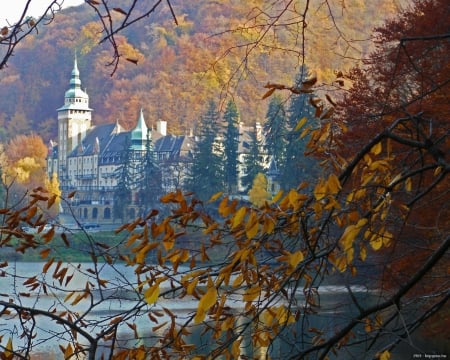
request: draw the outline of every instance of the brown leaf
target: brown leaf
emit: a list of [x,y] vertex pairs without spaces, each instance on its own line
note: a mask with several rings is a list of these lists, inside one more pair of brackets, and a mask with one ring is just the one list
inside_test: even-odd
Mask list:
[[327,100],[331,105],[336,106],[337,106],[336,104],[331,97],[327,94],[325,95]]
[[56,194],[51,197],[49,199],[47,203],[47,208],[49,209],[55,202],[57,198],[57,195]]
[[262,101],[263,100],[269,97],[273,94],[276,89],[277,88],[273,88],[269,89],[262,97]]
[[67,236],[64,232],[63,234],[62,232],[61,237],[66,246],[69,247],[70,245],[69,241],[68,240]]
[[45,243],[46,243],[50,242],[53,238],[55,233],[55,229],[53,226],[47,233],[42,236],[43,240],[44,238]]
[[45,250],[40,251],[41,258],[46,259],[50,253],[51,251],[51,249],[49,248],[47,249],[43,249]]
[[321,99],[317,97],[310,97],[309,99],[309,103],[315,108],[317,109],[318,108],[321,101]]
[[334,112],[335,109],[333,108],[329,108],[321,117],[321,119],[326,119],[331,117]]
[[132,58],[126,58],[126,60],[136,65],[138,64],[138,59]]
[[317,78],[318,77],[314,76],[309,79],[304,80],[302,83],[303,87],[311,87],[317,82]]
[[113,11],[117,12],[124,15],[128,15],[128,14],[127,12],[120,8],[113,8]]
[[272,88],[280,90],[286,89],[286,86],[281,84],[274,84],[269,82],[263,87],[267,88],[272,89]]

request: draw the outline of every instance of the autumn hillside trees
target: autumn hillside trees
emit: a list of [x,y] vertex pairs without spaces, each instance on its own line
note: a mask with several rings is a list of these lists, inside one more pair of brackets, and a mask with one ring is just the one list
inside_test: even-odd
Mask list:
[[[383,210],[383,214],[370,225],[376,227],[382,226],[388,236],[382,240],[395,244],[384,252],[385,271],[381,286],[392,291],[402,286],[414,273],[423,269],[433,252],[448,241],[446,237],[450,233],[449,206],[450,198],[448,173],[450,169],[448,156],[450,152],[449,129],[450,105],[450,27],[447,19],[450,14],[450,8],[447,1],[433,1],[416,1],[414,9],[405,12],[376,30],[376,49],[366,61],[364,67],[355,69],[349,74],[353,85],[342,101],[337,122],[344,122],[349,129],[339,136],[340,145],[336,150],[336,155],[345,157],[341,166],[352,162],[360,148],[376,133],[384,134],[381,141],[374,146],[370,154],[365,156],[367,167],[360,170],[365,183],[358,196],[349,202],[351,210],[350,214],[367,212],[373,204]],[[414,290],[425,308],[432,309],[436,302],[426,300],[433,296],[441,300],[449,286],[445,281],[445,261],[435,267]],[[428,328],[438,332],[448,320],[448,314],[443,314],[440,324]],[[377,190],[378,196],[366,194],[368,186]],[[348,183],[348,188],[354,188],[354,183]],[[374,243],[376,249],[382,243]]]
[[3,146],[3,152],[1,158],[1,164],[3,172],[3,181],[7,187],[11,189],[11,195],[18,201],[24,196],[29,189],[40,187],[44,187],[47,179],[46,166],[46,159],[48,150],[43,142],[41,137],[35,134],[29,135],[18,135]]

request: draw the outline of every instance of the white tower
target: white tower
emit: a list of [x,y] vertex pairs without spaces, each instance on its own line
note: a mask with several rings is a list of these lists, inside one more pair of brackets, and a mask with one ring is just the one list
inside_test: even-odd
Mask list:
[[92,110],[89,106],[89,97],[86,92],[81,89],[81,84],[77,62],[75,57],[74,66],[71,74],[70,87],[65,93],[65,97],[64,106],[58,109],[58,163],[59,165],[58,174],[61,181],[67,178],[67,157],[84,138],[91,125],[91,116]]

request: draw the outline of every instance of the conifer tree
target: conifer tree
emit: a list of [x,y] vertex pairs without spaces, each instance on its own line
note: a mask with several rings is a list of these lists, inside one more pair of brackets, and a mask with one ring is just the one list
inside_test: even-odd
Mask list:
[[160,168],[156,162],[153,150],[152,143],[150,136],[150,131],[147,135],[145,150],[141,157],[138,167],[138,203],[142,212],[146,212],[152,208],[156,207],[159,201],[159,198],[162,194],[162,181]]
[[132,165],[131,161],[132,157],[132,151],[130,145],[130,139],[127,138],[124,151],[122,151],[121,156],[121,164],[116,170],[115,175],[118,180],[117,185],[114,192],[113,199],[113,214],[115,219],[120,219],[123,221],[125,221],[127,213],[127,209],[131,202],[132,193],[131,189],[133,188],[134,182],[132,171]]
[[235,193],[237,189],[238,175],[238,164],[239,128],[239,114],[236,106],[233,101],[229,101],[224,114],[224,119],[226,123],[226,130],[224,140],[225,170],[224,168],[226,189],[229,194]]
[[198,141],[195,146],[193,156],[193,161],[188,182],[188,189],[195,193],[199,197],[204,200],[209,198],[212,195],[224,189],[223,150],[218,139],[219,135],[219,126],[218,122],[219,118],[215,103],[210,101],[207,111],[201,118],[199,126],[199,132]]
[[263,165],[262,167],[263,160],[261,152],[261,142],[258,138],[257,125],[255,122],[252,133],[250,131],[250,138],[249,151],[244,157],[244,163],[245,175],[242,176],[242,185],[245,189],[245,193],[249,190],[253,183],[253,181],[257,174],[263,172]]
[[278,95],[274,95],[270,101],[266,116],[264,125],[265,143],[264,147],[269,157],[273,156],[277,163],[283,163],[285,156],[287,125],[286,114],[282,98]]
[[[306,146],[309,141],[309,136],[302,137],[303,130],[307,127],[316,127],[317,120],[314,116],[315,110],[309,101],[311,95],[303,93],[300,94],[294,94],[291,99],[287,114],[287,126],[285,156],[284,161],[280,163],[281,179],[281,184],[284,189],[289,189],[297,187],[303,181],[307,181],[316,178],[318,174],[318,167],[317,160],[311,157],[305,156]],[[301,83],[307,79],[310,75],[306,66],[302,66],[296,78],[296,86],[300,87]],[[303,118],[307,118],[305,124],[297,130],[296,126]]]

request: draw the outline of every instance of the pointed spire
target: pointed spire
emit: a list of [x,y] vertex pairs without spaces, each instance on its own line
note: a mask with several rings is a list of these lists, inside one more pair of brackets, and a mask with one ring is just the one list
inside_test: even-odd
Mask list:
[[72,71],[70,83],[71,87],[71,89],[81,89],[81,83],[79,70],[77,64],[77,56],[75,52],[74,61],[74,66]]
[[63,111],[68,109],[69,107],[87,111],[93,110],[89,108],[89,97],[87,93],[82,90],[81,86],[80,73],[78,67],[77,60],[77,56],[75,52],[74,57],[74,64],[72,69],[69,89],[65,93],[65,101],[64,106],[57,110],[59,111]]
[[131,131],[131,137],[132,147],[135,149],[142,149],[142,151],[145,147],[145,143],[147,138],[148,128],[145,122],[143,114],[143,109],[141,108],[139,116],[136,127]]
[[119,121],[118,117],[116,120],[116,122],[114,128],[112,132],[112,134],[116,135],[117,134],[121,133],[123,129],[120,124]]
[[275,158],[275,157],[272,156],[271,159],[268,170],[267,171],[267,175],[270,177],[276,177],[280,174],[279,172]]
[[143,114],[143,110],[141,107],[140,112],[137,125],[136,128],[138,128],[142,130],[144,134],[144,130],[147,130],[147,127],[144,118]]

